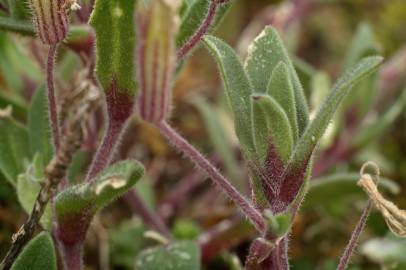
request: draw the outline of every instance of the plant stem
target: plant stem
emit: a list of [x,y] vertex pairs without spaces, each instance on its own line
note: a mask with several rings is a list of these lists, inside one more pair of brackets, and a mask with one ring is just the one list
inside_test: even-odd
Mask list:
[[228,1],[229,0],[211,0],[209,6],[207,14],[197,30],[186,43],[184,43],[182,47],[178,50],[177,55],[177,57],[178,61],[185,57],[200,41],[203,37],[209,30],[215,18],[216,13],[219,5],[224,3]]
[[81,270],[82,268],[82,243],[76,243],[76,244],[69,246],[71,245],[64,245],[60,246],[59,250],[61,250],[63,257],[64,265],[66,270]]
[[337,270],[344,270],[346,269],[350,259],[355,249],[355,247],[364,228],[366,224],[368,217],[372,207],[372,202],[373,201],[369,200],[356,226],[346,247],[338,265]]
[[122,122],[110,121],[107,128],[103,139],[101,144],[98,149],[88,172],[86,176],[86,181],[90,181],[101,171],[107,166],[108,166],[112,159],[116,149],[116,147],[123,132],[125,128],[127,121]]
[[49,112],[52,131],[53,139],[55,150],[56,153],[59,149],[60,145],[60,133],[59,129],[58,110],[55,95],[54,71],[54,66],[57,49],[57,45],[51,45],[49,49],[47,61],[46,71],[47,79],[48,94]]
[[216,167],[211,164],[202,154],[191,145],[166,122],[164,121],[157,124],[163,134],[177,149],[185,154],[191,161],[195,163],[197,167],[206,173],[228,196],[242,211],[244,214],[252,223],[260,233],[264,233],[266,229],[265,221],[260,212],[242,195],[238,191],[235,187],[231,185],[229,181],[218,171]]
[[134,212],[140,216],[145,223],[158,232],[164,236],[169,239],[171,238],[170,232],[160,217],[151,211],[145,203],[140,197],[136,190],[133,189],[123,196],[128,205],[132,208]]

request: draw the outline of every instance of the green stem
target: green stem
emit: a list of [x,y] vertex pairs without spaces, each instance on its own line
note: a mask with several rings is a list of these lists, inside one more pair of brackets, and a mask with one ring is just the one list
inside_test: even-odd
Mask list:
[[16,32],[24,35],[33,36],[35,35],[35,31],[30,21],[24,21],[16,20],[12,18],[0,17],[0,30],[3,30],[12,32]]

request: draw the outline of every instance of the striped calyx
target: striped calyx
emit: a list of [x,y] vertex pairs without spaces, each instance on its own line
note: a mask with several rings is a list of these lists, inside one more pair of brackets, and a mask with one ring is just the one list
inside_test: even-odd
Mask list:
[[68,30],[69,24],[68,17],[68,13],[73,3],[77,2],[70,0],[30,0],[30,6],[33,12],[34,24],[37,33],[39,37],[44,44],[52,45],[56,44],[60,42],[66,37]]
[[138,30],[138,35],[139,39],[137,53],[138,80],[141,91],[139,99],[139,105],[140,115],[145,121],[156,123],[163,120],[167,117],[169,111],[171,97],[170,86],[175,65],[176,54],[175,47],[175,35],[178,24],[176,14],[176,8],[172,5],[162,0],[153,0],[146,4],[140,4],[137,12]]

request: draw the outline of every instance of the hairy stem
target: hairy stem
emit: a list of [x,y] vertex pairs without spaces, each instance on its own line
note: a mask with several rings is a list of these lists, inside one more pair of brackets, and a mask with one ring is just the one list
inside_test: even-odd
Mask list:
[[229,181],[219,172],[217,168],[210,163],[200,152],[191,145],[166,122],[162,120],[158,125],[162,133],[176,148],[187,156],[191,161],[195,163],[197,167],[206,173],[228,196],[241,210],[244,214],[252,223],[260,233],[264,233],[266,229],[265,221],[260,212],[241,194],[238,191],[235,187],[231,185]]
[[101,144],[99,147],[91,165],[86,177],[86,181],[90,181],[95,178],[95,176],[107,166],[108,166],[112,159],[121,136],[124,131],[126,125],[126,121],[120,122],[113,121],[108,123],[108,126]]
[[62,252],[64,264],[64,268],[67,270],[81,270],[83,265],[82,260],[82,243],[76,243],[78,244],[70,245],[66,245],[60,246],[59,250]]
[[124,199],[134,212],[140,216],[144,222],[154,230],[155,230],[167,238],[171,238],[169,230],[159,216],[152,212],[142,199],[140,197],[136,190],[132,189],[128,193],[124,195]]
[[184,43],[182,47],[178,50],[177,55],[177,59],[180,60],[186,56],[201,40],[203,37],[209,30],[215,18],[219,5],[224,3],[228,1],[229,0],[211,0],[210,3],[206,17],[204,19],[197,30],[186,43]]
[[56,54],[57,50],[57,45],[51,45],[49,49],[46,68],[47,82],[48,94],[49,112],[52,132],[54,145],[55,149],[55,152],[57,152],[60,146],[60,135],[59,126],[58,111],[56,99],[55,94],[54,71],[54,67]]
[[345,270],[347,267],[350,259],[355,249],[357,243],[361,234],[364,229],[370,212],[372,207],[372,202],[370,199],[364,209],[359,221],[358,222],[345,249],[343,254],[337,267],[337,270]]

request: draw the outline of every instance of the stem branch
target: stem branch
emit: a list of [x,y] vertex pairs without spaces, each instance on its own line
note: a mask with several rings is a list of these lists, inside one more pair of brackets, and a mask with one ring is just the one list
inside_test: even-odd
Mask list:
[[164,121],[157,124],[162,133],[175,147],[186,155],[190,160],[196,164],[198,168],[205,172],[228,196],[242,211],[247,218],[249,219],[259,232],[264,233],[266,229],[265,221],[260,212],[242,195],[238,191],[235,187],[231,185],[229,181],[218,171],[216,167],[211,164],[202,154],[191,145],[166,122]]
[[57,50],[57,45],[51,45],[49,49],[46,68],[47,82],[48,94],[49,112],[51,125],[55,152],[57,152],[60,146],[60,134],[59,127],[58,112],[56,100],[55,95],[54,70],[55,59]]

